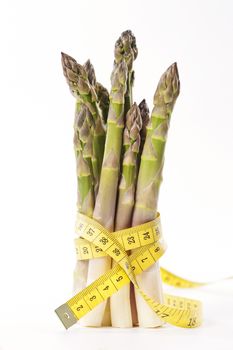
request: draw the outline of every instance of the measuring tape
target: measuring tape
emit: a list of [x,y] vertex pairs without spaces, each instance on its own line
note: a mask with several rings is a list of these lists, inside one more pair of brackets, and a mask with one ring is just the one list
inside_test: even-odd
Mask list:
[[[80,319],[102,302],[106,300],[128,283],[132,282],[139,293],[144,299],[153,311],[164,321],[179,327],[192,328],[199,326],[202,320],[202,306],[200,302],[196,300],[180,297],[168,295],[164,294],[164,303],[162,304],[148,297],[138,285],[135,276],[146,270],[156,262],[164,254],[166,247],[164,240],[163,240],[159,213],[156,219],[147,223],[131,228],[111,233],[96,221],[82,214],[78,214],[76,230],[81,238],[75,240],[77,259],[81,260],[97,258],[108,255],[118,264],[95,281],[55,310],[56,313],[67,330]],[[161,275],[163,280],[167,283],[181,287],[196,287],[203,284],[192,282],[181,278],[161,268]],[[137,249],[137,250],[128,256],[127,251]]]

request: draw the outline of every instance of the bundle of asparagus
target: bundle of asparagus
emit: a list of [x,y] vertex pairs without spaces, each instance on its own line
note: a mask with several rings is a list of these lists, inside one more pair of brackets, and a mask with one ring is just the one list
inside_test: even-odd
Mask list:
[[[93,218],[112,232],[145,223],[156,218],[159,190],[162,179],[162,173],[164,161],[164,153],[171,114],[179,92],[179,77],[176,63],[172,64],[161,77],[154,96],[154,106],[150,117],[145,99],[138,106],[133,100],[132,91],[134,79],[133,63],[138,53],[135,36],[128,30],[121,34],[115,45],[113,70],[111,76],[111,89],[110,94],[96,79],[94,68],[89,60],[83,65],[79,64],[76,60],[66,54],[62,53],[62,61],[63,71],[71,92],[76,100],[74,130],[74,145],[77,169],[78,197],[77,206],[79,212]],[[138,324],[144,327],[156,327],[162,324],[161,320],[148,306],[138,293],[128,284],[122,288],[110,298],[110,302],[103,302],[81,319],[81,324],[85,326],[96,326],[111,325],[115,327],[131,327]],[[95,260],[85,261],[77,261],[74,278],[75,293],[79,291],[110,269],[113,264],[110,257],[101,257]],[[163,297],[159,267],[158,262],[146,271],[137,276],[137,283],[148,296],[159,302],[163,302]]]

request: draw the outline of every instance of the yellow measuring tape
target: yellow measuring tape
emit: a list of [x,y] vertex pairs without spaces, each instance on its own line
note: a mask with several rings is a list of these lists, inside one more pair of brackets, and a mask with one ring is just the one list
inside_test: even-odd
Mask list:
[[[78,216],[76,230],[81,238],[75,240],[77,259],[81,260],[97,258],[108,255],[118,264],[110,270],[58,308],[55,311],[66,329],[70,327],[98,305],[110,297],[126,284],[132,282],[136,289],[155,313],[164,321],[179,327],[192,328],[199,326],[202,320],[202,307],[200,302],[196,300],[180,297],[168,295],[164,295],[164,303],[162,304],[146,295],[138,285],[135,276],[140,274],[154,264],[165,252],[166,246],[163,240],[159,213],[156,219],[148,223],[131,228],[111,233],[96,221],[79,213]],[[161,274],[163,281],[168,284],[184,288],[195,287],[202,285],[202,284],[186,280],[179,277],[162,268],[161,269]],[[126,251],[137,249],[137,251],[128,256]]]

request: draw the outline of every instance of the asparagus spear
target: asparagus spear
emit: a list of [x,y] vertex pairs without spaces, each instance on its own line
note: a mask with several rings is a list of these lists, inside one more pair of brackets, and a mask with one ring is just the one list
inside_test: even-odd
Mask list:
[[[93,212],[94,208],[94,191],[92,174],[91,159],[92,148],[91,141],[91,129],[93,120],[86,106],[81,104],[79,100],[76,104],[75,120],[74,125],[74,148],[76,159],[77,174],[78,186],[78,201],[77,203],[78,211],[88,216],[92,217]],[[77,293],[86,287],[87,274],[88,270],[88,261],[77,261],[74,272],[74,289],[75,293]]]
[[94,217],[106,227],[110,230],[114,230],[114,223],[117,189],[120,167],[120,160],[122,144],[122,136],[124,125],[124,112],[125,98],[129,73],[127,72],[132,71],[133,60],[137,58],[137,50],[135,38],[131,31],[124,31],[116,42],[114,54],[115,54],[114,68],[111,78],[111,82],[112,86],[110,96],[110,104],[108,118],[108,122],[106,142],[101,176],[100,185],[94,212]]
[[132,215],[134,203],[135,190],[136,182],[136,168],[137,158],[139,151],[141,138],[140,133],[142,126],[142,120],[140,110],[135,102],[129,110],[126,117],[126,124],[124,130],[124,134],[123,141],[124,149],[122,173],[119,189],[118,201],[116,211],[115,229],[120,230],[131,226]]
[[[75,94],[76,100],[76,106],[74,128],[74,146],[76,158],[77,175],[78,183],[78,199],[77,206],[79,211],[84,214],[92,217],[94,206],[93,177],[91,158],[93,154],[92,149],[92,136],[91,129],[93,128],[94,122],[92,117],[87,107],[82,102],[80,95]],[[88,268],[88,261],[77,261],[74,272],[74,290],[76,293],[85,288],[86,284]],[[71,79],[69,85],[71,86]]]
[[[124,149],[122,173],[119,188],[118,201],[116,211],[115,231],[116,230],[127,228],[131,226],[132,215],[134,203],[137,174],[137,160],[140,144],[140,131],[142,127],[142,122],[139,108],[135,102],[126,115],[126,124],[124,130],[124,134],[123,141]],[[110,298],[111,314],[112,326],[117,327],[132,327],[132,323],[130,299],[130,283],[122,288]]]
[[[179,94],[180,86],[178,72],[176,63],[173,63],[166,71],[161,78],[154,96],[154,107],[152,113],[151,120],[147,129],[147,135],[141,158],[137,187],[136,200],[132,223],[133,226],[147,222],[155,218],[157,213],[157,209],[159,190],[162,179],[162,173],[164,161],[164,153],[171,114],[177,98]],[[162,301],[162,292],[161,281],[158,262],[156,264],[137,277],[137,282],[147,295],[158,301]],[[148,306],[136,291],[136,299],[139,325],[145,327],[155,327],[161,325],[161,321],[157,316]]]
[[[114,228],[115,206],[119,173],[122,136],[123,124],[124,100],[124,96],[126,89],[127,65],[123,60],[121,63],[115,65],[111,78],[112,86],[110,97],[110,104],[104,156],[101,174],[99,189],[96,201],[93,217],[112,232]],[[89,261],[88,280],[88,284],[110,269],[111,265],[111,259],[108,257]],[[85,326],[94,326],[98,327],[102,324],[106,303],[104,302],[99,305],[93,310],[81,319],[81,324]]]
[[[136,57],[136,47],[134,38],[131,32],[128,31],[123,33],[118,41],[122,45],[120,54],[116,47],[120,46],[115,44],[115,58],[113,71],[111,77],[111,84],[110,103],[107,124],[107,129],[105,149],[100,181],[99,189],[96,201],[93,217],[109,230],[114,231],[114,224],[116,201],[118,186],[122,141],[122,136],[124,125],[124,112],[125,96],[127,87],[128,67],[131,68],[133,61]],[[99,258],[98,261],[89,261],[88,281],[90,283],[108,270],[111,265],[111,259],[107,258]],[[89,326],[101,326],[103,318],[106,303],[102,303],[91,312],[84,317],[82,324]]]
[[132,91],[134,80],[133,61],[137,58],[138,52],[138,50],[136,44],[136,39],[132,32],[129,30],[125,30],[127,31],[124,31],[116,42],[115,47],[115,62],[118,63],[122,61],[124,59],[127,64],[128,68],[127,81],[127,88],[125,96],[125,111],[124,109],[125,115],[126,115],[133,103]]
[[[72,93],[76,97],[78,96],[81,101],[87,106],[91,113],[93,117],[95,123],[93,133],[93,149],[92,164],[93,172],[95,183],[95,193],[97,193],[101,169],[103,157],[105,140],[105,130],[99,109],[97,103],[97,97],[94,86],[90,82],[95,81],[95,76],[93,66],[90,67],[90,61],[86,63],[84,67],[77,63],[75,59],[70,56],[66,54],[62,53],[62,60],[63,72]],[[89,70],[87,73],[87,68]]]

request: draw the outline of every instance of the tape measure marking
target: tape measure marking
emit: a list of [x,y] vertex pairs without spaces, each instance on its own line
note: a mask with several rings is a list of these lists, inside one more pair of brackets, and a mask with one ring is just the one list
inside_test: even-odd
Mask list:
[[[154,221],[130,229],[115,233],[110,233],[104,228],[93,220],[83,215],[79,215],[77,229],[81,236],[90,242],[88,252],[93,252],[91,245],[97,246],[114,259],[118,264],[113,268],[57,309],[55,311],[65,327],[68,328],[99,304],[108,298],[129,282],[132,281],[136,289],[156,314],[167,322],[182,327],[195,327],[199,325],[201,321],[201,304],[197,301],[189,299],[165,296],[166,304],[161,304],[153,300],[149,297],[138,287],[135,276],[148,268],[152,265],[162,256],[166,248],[164,241],[160,239],[162,236],[159,215]],[[134,237],[130,241],[139,249],[128,257],[125,248],[129,249],[129,241],[126,237]],[[145,240],[150,239],[153,232],[153,243],[147,243],[145,246]],[[174,302],[180,300],[179,306]],[[122,243],[117,242],[119,237]],[[147,239],[141,238],[146,236]]]
[[[146,229],[142,230],[143,225],[137,226],[140,230],[134,232],[130,229],[119,231],[114,234],[114,238],[120,241],[125,251],[136,249],[154,242],[158,240],[161,236],[161,229],[159,217],[157,220],[151,221]],[[85,239],[83,235],[82,238],[75,238],[75,244],[77,260],[87,260],[100,257],[107,256],[108,254],[102,250],[99,246],[94,244],[90,239]],[[120,254],[116,247],[115,254]],[[80,236],[80,232],[77,226],[77,230]]]

